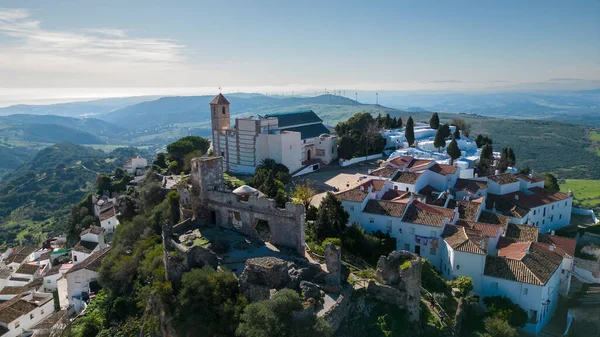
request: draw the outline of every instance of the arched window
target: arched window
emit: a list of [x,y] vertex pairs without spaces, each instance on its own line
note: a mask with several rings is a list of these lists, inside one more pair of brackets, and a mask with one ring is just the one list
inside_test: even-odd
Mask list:
[[212,111],[213,111],[213,115],[216,115],[216,107],[213,106]]
[[222,110],[222,114],[225,115],[226,113],[226,109],[223,105]]

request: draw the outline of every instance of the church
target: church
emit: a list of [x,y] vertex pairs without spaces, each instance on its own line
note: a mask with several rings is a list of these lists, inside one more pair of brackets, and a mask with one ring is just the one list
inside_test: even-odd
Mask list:
[[215,155],[223,157],[223,169],[228,172],[242,174],[254,174],[256,166],[264,159],[269,158],[288,167],[291,174],[302,174],[318,169],[321,163],[328,164],[337,158],[337,137],[331,134],[320,118],[311,110],[305,110],[293,112],[273,113],[242,118],[236,118],[234,126],[231,126],[230,111],[230,104],[223,94],[218,94],[210,103],[212,130],[213,150]]

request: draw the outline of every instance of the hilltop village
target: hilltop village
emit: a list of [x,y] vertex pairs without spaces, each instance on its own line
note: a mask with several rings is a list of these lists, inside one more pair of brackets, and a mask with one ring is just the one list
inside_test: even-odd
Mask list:
[[[112,191],[101,188],[82,203],[84,217],[73,216],[73,226],[64,237],[49,238],[41,247],[20,246],[8,248],[0,254],[0,336],[52,336],[58,331],[75,336],[88,336],[83,331],[115,333],[131,322],[137,322],[131,331],[156,336],[193,335],[267,336],[268,311],[276,312],[295,335],[352,336],[367,335],[363,329],[376,329],[384,336],[467,336],[484,331],[493,336],[490,325],[538,336],[550,327],[553,319],[565,321],[565,327],[586,317],[575,307],[566,314],[568,300],[574,298],[574,284],[597,284],[600,277],[599,259],[581,259],[575,255],[584,245],[588,255],[599,254],[590,244],[595,238],[563,235],[585,211],[573,207],[573,194],[559,192],[530,170],[519,170],[511,148],[494,153],[491,139],[481,135],[472,141],[468,124],[440,122],[436,113],[428,123],[360,113],[331,130],[313,110],[267,114],[238,118],[232,124],[228,99],[220,93],[211,103],[212,142],[187,137],[149,163],[146,158],[132,157],[107,182],[131,175],[127,188]],[[227,298],[213,299],[206,287],[220,277],[226,278]],[[118,299],[126,296],[141,296],[137,304]],[[207,295],[215,304],[206,309]],[[286,300],[289,306],[273,307]],[[99,311],[103,319],[92,320]]]

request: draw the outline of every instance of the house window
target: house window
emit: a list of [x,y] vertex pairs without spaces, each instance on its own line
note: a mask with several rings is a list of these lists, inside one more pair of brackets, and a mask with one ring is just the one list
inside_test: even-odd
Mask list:
[[335,147],[332,147],[332,153],[335,153]]
[[398,230],[401,235],[403,233],[403,229],[401,228],[398,229]]
[[41,311],[41,315],[44,315],[44,310],[42,307]]
[[409,227],[409,234],[414,234],[415,232],[415,228],[413,227]]
[[108,221],[108,225],[110,225],[110,221]]
[[559,217],[559,219],[562,219],[562,214],[560,214]]
[[431,237],[436,237],[437,234],[435,230],[432,230],[431,233]]
[[350,206],[350,211],[354,211],[354,206]]
[[305,140],[304,138],[303,143],[306,144],[306,139]]
[[493,290],[497,290],[498,288],[498,282],[491,282],[491,287]]
[[394,190],[398,190],[398,186],[396,185],[394,185]]
[[32,312],[30,315],[30,320],[34,319],[34,315]]
[[214,107],[212,108],[213,114],[214,115],[216,115],[216,107]]
[[77,262],[77,255],[75,255],[73,256],[74,262]]
[[389,223],[386,227],[386,233],[389,234],[391,233],[392,227],[391,223]]
[[459,270],[460,266],[460,265],[457,264],[456,266],[456,270]]
[[567,201],[565,201],[565,206],[567,206]]
[[534,210],[533,213],[533,215],[536,215],[536,210]]
[[534,320],[532,321],[537,322],[537,311],[535,310],[530,310],[530,320]]
[[47,283],[51,283],[51,280],[49,279],[48,278]]
[[373,224],[374,222],[374,218],[370,217],[372,218],[369,218],[369,223]]
[[545,220],[543,220],[542,223],[543,226],[545,224]]
[[406,243],[405,245],[404,243],[404,250],[406,251],[410,251],[410,244]]
[[528,295],[528,288],[523,288],[523,295]]
[[76,282],[74,283],[80,283],[82,282],[81,277],[77,276],[76,276],[74,281]]
[[226,108],[224,107],[222,107],[222,114],[225,115],[226,113]]
[[221,156],[224,157],[224,153],[225,155],[224,151],[221,151]]
[[546,214],[546,207],[544,207],[543,210],[543,215],[545,218]]
[[406,187],[406,191],[408,192],[409,191],[409,187]]
[[435,256],[437,253],[436,248],[430,248],[430,255]]

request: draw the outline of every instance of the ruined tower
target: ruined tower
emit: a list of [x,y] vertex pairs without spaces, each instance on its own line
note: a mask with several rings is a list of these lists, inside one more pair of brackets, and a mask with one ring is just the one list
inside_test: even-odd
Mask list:
[[215,156],[220,156],[224,157],[227,156],[226,147],[221,143],[220,138],[225,139],[226,133],[230,128],[230,103],[220,92],[210,103],[212,127],[212,132],[213,148]]

